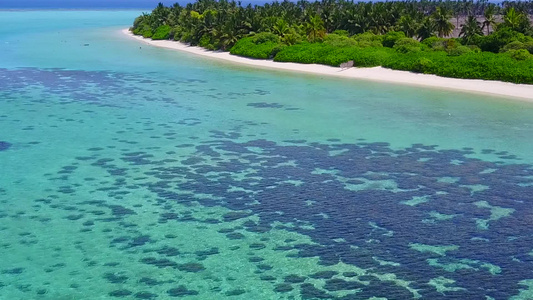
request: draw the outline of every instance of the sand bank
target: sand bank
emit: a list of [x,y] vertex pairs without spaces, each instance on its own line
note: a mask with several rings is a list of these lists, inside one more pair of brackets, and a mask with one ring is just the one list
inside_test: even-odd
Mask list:
[[355,68],[343,69],[336,67],[314,64],[285,63],[277,62],[270,60],[262,60],[246,58],[232,55],[227,52],[215,51],[210,51],[199,47],[189,46],[179,42],[164,40],[155,41],[137,36],[125,29],[123,33],[135,39],[154,46],[182,51],[198,55],[240,64],[263,68],[300,72],[321,75],[386,82],[401,84],[444,89],[450,89],[476,93],[489,94],[499,96],[509,97],[533,102],[533,85],[517,84],[497,81],[466,79],[461,79],[441,77],[434,75],[412,73],[412,72],[387,69],[381,67],[365,68]]

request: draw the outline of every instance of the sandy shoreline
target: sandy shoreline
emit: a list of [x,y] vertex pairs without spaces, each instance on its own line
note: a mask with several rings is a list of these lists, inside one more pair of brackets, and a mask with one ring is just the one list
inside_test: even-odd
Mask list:
[[164,40],[160,40],[156,41],[133,35],[127,28],[121,31],[130,37],[154,46],[182,51],[194,54],[240,64],[270,69],[291,71],[330,76],[386,82],[416,86],[420,86],[444,89],[448,89],[507,97],[533,102],[533,85],[518,84],[496,81],[465,79],[447,78],[434,75],[412,73],[412,72],[392,70],[380,67],[368,68],[352,68],[344,70],[340,68],[322,65],[312,64],[284,63],[276,62],[269,60],[258,60],[231,55],[227,52],[211,51],[199,47],[189,46],[179,42]]

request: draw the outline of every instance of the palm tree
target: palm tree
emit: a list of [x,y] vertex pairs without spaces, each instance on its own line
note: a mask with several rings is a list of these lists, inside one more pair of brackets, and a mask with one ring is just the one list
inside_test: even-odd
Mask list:
[[169,13],[167,17],[166,23],[171,26],[174,26],[178,24],[179,20],[179,16],[181,12],[182,8],[178,3],[175,3],[170,9]]
[[150,25],[154,31],[156,29],[160,26],[166,24],[167,19],[170,12],[169,8],[165,7],[162,3],[159,3],[157,7],[153,10],[150,16],[151,16],[151,23]]
[[283,37],[287,34],[289,33],[290,29],[288,22],[284,19],[282,18],[278,18],[278,19],[272,28],[272,32],[276,34],[281,37]]
[[451,17],[451,13],[448,9],[438,6],[432,16],[433,20],[435,24],[435,28],[437,32],[439,37],[444,37],[450,35],[455,27],[450,21],[449,21]]
[[315,42],[323,39],[326,33],[323,20],[318,16],[316,15],[310,17],[308,22],[304,25],[306,33],[308,36],[308,40],[311,42]]
[[414,18],[409,15],[404,15],[402,16],[401,16],[397,23],[398,30],[404,32],[407,37],[412,37],[416,35],[417,31],[417,30],[419,26]]
[[503,18],[504,22],[504,25],[512,29],[513,30],[518,31],[523,33],[529,29],[530,25],[529,17],[524,13],[517,11],[516,11],[514,7],[512,7],[508,9]]
[[482,35],[483,34],[482,30],[480,26],[480,22],[478,22],[475,16],[468,16],[468,18],[464,25],[463,23],[461,26],[461,30],[459,36],[462,36],[464,41],[468,44],[473,44],[474,39],[478,36]]
[[334,29],[336,24],[336,20],[335,18],[337,9],[336,8],[336,1],[332,0],[322,0],[321,4],[320,15],[324,22],[327,32],[332,32]]
[[347,30],[351,35],[355,34],[362,33],[366,31],[368,27],[368,22],[366,22],[366,17],[359,11],[355,9],[352,9],[346,13],[345,20],[345,24],[342,29],[343,29]]
[[430,17],[425,17],[420,25],[420,26],[417,31],[417,37],[421,40],[423,40],[432,36],[434,36],[435,30],[436,27],[434,22],[433,19],[429,18]]
[[512,8],[508,9],[503,18],[504,22],[504,24],[508,27],[512,29],[518,29],[520,23],[520,19],[519,14],[514,8],[515,7],[510,7]]
[[236,33],[230,25],[229,23],[223,27],[222,32],[221,32],[219,37],[220,41],[220,45],[222,50],[226,50],[230,48],[239,40],[240,36],[236,35]]
[[483,21],[482,30],[486,28],[487,34],[488,36],[490,33],[490,28],[493,28],[496,23],[495,17],[496,7],[494,4],[490,4],[485,10],[484,12],[484,16],[485,20]]

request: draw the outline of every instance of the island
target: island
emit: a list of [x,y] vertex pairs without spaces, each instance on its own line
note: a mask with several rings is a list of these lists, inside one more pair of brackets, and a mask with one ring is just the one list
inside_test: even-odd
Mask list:
[[[261,66],[295,70],[314,73],[332,73],[337,76],[354,77],[391,81],[390,75],[396,78],[395,82],[433,86],[442,85],[441,78],[479,79],[492,82],[473,88],[476,92],[484,92],[523,98],[533,98],[533,30],[531,23],[532,1],[522,2],[489,3],[485,1],[435,1],[355,2],[342,0],[314,2],[301,1],[293,2],[286,1],[244,6],[233,1],[200,0],[183,6],[177,3],[169,8],[160,3],[151,13],[146,13],[136,18],[130,30],[132,34],[157,42],[152,44],[169,48],[186,48],[167,44],[160,41],[176,41],[189,46],[195,46],[210,50],[215,57],[227,52],[233,56],[252,58],[247,62]],[[473,91],[467,81],[450,81],[445,87]],[[277,66],[272,63],[299,63],[301,67],[285,67]],[[493,81],[521,84],[493,86]],[[432,78],[420,74],[432,74],[440,77]],[[345,72],[353,65],[357,71]],[[261,60],[269,60],[269,64],[257,63]],[[390,70],[403,71],[401,76]],[[318,72],[316,64],[321,65]]]

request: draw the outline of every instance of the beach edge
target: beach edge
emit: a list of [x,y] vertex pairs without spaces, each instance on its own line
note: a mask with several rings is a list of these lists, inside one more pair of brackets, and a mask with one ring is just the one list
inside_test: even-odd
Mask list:
[[382,67],[341,69],[340,67],[335,67],[316,64],[303,64],[295,63],[275,62],[271,60],[262,60],[243,57],[232,55],[228,52],[216,51],[211,51],[200,47],[187,45],[178,41],[164,40],[153,40],[134,35],[127,28],[120,31],[131,38],[152,46],[180,51],[242,65],[252,66],[266,69],[277,70],[345,78],[397,84],[451,90],[504,97],[533,103],[533,85],[511,83],[507,82],[488,80],[451,78],[428,74],[424,74],[388,69]]

